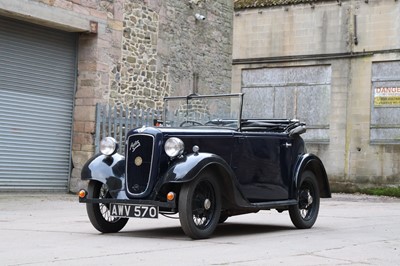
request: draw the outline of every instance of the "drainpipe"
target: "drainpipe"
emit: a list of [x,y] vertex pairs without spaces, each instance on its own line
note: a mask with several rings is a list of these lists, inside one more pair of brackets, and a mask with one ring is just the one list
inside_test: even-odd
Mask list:
[[357,28],[357,15],[354,15],[354,38],[353,37],[354,41],[354,44],[357,45],[358,45],[358,41]]

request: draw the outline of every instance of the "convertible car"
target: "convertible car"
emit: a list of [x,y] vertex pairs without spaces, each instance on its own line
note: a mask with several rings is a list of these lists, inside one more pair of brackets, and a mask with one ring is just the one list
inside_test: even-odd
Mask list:
[[210,237],[218,225],[231,216],[275,209],[279,212],[288,211],[294,226],[301,229],[310,228],[315,224],[318,215],[321,197],[330,197],[331,193],[326,172],[322,162],[317,156],[307,152],[301,134],[306,132],[306,125],[298,120],[284,119],[263,119],[243,116],[242,111],[244,94],[233,94],[200,96],[168,97],[164,99],[165,108],[162,121],[157,121],[154,126],[136,128],[129,131],[126,138],[124,155],[118,154],[118,144],[111,136],[101,140],[100,152],[86,163],[82,171],[82,180],[88,180],[88,187],[79,191],[79,200],[86,204],[88,217],[94,227],[99,231],[105,233],[118,232],[125,226],[129,218],[143,218],[156,219],[161,215],[167,216],[178,215],[182,229],[186,235],[194,239],[201,239]]

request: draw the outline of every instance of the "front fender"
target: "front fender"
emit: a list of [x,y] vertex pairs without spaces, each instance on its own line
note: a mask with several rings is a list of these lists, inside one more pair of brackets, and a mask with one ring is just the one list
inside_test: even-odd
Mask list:
[[163,178],[165,182],[180,183],[188,182],[192,180],[205,168],[210,165],[215,164],[221,167],[232,176],[234,175],[229,166],[220,156],[214,154],[208,153],[198,153],[194,154],[190,154],[179,159],[171,166],[165,174]]
[[192,181],[204,170],[208,170],[214,173],[220,186],[223,191],[222,195],[223,199],[223,206],[227,208],[235,206],[237,208],[250,206],[248,202],[238,188],[237,180],[234,173],[227,162],[221,157],[217,155],[209,153],[194,153],[183,157],[174,162],[163,176],[162,182],[161,186],[170,183],[180,184]]
[[309,170],[313,172],[316,176],[319,188],[321,198],[331,198],[331,193],[329,183],[326,171],[324,166],[322,162],[316,155],[308,153],[309,154],[304,154],[300,156],[296,164],[294,171],[294,181],[293,185],[292,194],[297,199],[297,189],[301,181],[300,179],[303,172]]
[[113,198],[126,199],[125,186],[125,157],[119,154],[115,154],[111,156],[106,156],[102,154],[97,154],[90,159],[82,168],[81,177],[82,180],[94,180],[98,181],[107,185],[110,193]]

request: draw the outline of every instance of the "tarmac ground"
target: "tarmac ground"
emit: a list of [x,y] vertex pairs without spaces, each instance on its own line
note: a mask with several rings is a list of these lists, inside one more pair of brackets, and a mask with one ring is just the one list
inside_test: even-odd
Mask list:
[[158,219],[131,219],[121,232],[112,234],[102,234],[96,231],[87,218],[85,205],[78,202],[77,196],[69,194],[33,193],[0,193],[0,265],[233,265],[400,265],[400,199],[360,195],[334,194],[331,199],[322,199],[318,220],[312,229],[300,230],[293,226],[287,212],[279,213],[273,210],[231,217],[225,223],[218,226],[214,234],[210,239],[193,241],[185,235],[180,227],[179,219],[173,219],[162,217]]

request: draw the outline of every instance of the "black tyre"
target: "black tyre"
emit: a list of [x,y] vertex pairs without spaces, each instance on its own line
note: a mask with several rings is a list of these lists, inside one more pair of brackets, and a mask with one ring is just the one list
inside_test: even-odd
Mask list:
[[[129,218],[123,218],[111,216],[108,204],[87,203],[86,206],[88,216],[90,221],[95,228],[99,231],[103,233],[112,233],[120,231],[126,224]],[[106,185],[96,181],[90,181],[88,187],[88,198],[111,198]]]
[[318,188],[318,184],[315,176],[313,172],[309,171],[305,171],[301,177],[301,182],[298,191],[298,204],[289,207],[289,212],[292,223],[299,229],[307,229],[312,227],[316,221],[318,215],[320,202],[320,197]]
[[217,223],[221,224],[225,222],[229,217],[228,215],[223,212],[222,211],[219,218],[219,222]]
[[182,186],[179,197],[179,217],[182,228],[186,235],[194,239],[201,239],[208,238],[214,231],[219,221],[221,210],[220,190],[217,182],[215,179],[213,174],[209,172],[202,172],[193,182],[186,183]]

